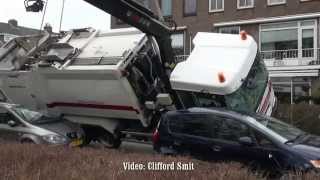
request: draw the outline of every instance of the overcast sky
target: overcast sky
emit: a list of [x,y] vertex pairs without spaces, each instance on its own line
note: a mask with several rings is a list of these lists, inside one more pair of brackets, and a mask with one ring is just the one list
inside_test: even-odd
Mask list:
[[[65,6],[62,26],[62,30],[68,30],[73,28],[77,28],[92,27],[99,29],[110,29],[110,15],[94,7],[87,3],[82,0],[66,0]],[[24,26],[39,29],[41,24],[42,13],[38,13],[26,12],[24,5],[24,0],[1,0],[0,11],[0,22],[6,22],[10,19],[14,19],[18,20],[19,26]],[[63,0],[48,0],[48,5],[45,19],[44,23],[50,23],[53,27],[56,32],[58,31],[60,22],[60,16],[62,4]]]

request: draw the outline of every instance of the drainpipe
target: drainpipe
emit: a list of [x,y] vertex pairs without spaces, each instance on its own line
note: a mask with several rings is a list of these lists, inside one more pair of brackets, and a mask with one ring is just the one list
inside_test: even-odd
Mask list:
[[291,88],[291,94],[290,92],[291,96],[290,94],[291,100],[291,105],[293,105],[294,104],[293,99],[293,90],[294,92],[293,87],[293,80],[291,77],[291,84],[290,82]]
[[312,82],[310,77],[309,82],[309,98],[310,96],[309,104],[312,105],[313,103],[311,99],[312,93]]

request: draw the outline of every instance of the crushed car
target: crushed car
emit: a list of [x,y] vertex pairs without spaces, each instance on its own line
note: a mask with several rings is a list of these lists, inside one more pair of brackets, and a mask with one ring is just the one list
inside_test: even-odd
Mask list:
[[5,141],[12,142],[43,144],[57,145],[80,146],[83,144],[84,133],[80,126],[65,119],[61,117],[53,117],[47,116],[39,112],[29,110],[19,105],[6,103],[0,103],[0,138]]

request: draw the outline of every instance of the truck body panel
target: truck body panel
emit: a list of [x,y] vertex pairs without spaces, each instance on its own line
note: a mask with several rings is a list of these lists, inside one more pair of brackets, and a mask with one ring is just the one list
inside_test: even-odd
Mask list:
[[[241,39],[240,35],[236,35],[212,33],[198,33],[193,40],[195,46],[192,52],[185,62],[178,63],[171,75],[170,81],[172,85],[173,89],[197,92],[207,92],[211,94],[215,94],[224,95],[233,93],[236,90],[242,85],[243,81],[247,76],[255,59],[257,50],[257,45],[253,38],[248,35],[246,40]],[[224,76],[224,82],[220,82],[219,76]]]

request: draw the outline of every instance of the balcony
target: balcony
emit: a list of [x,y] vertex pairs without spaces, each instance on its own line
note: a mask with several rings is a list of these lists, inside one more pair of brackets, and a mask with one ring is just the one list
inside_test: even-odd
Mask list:
[[316,65],[320,65],[320,49],[292,49],[288,50],[281,50],[265,51],[261,51],[261,56],[265,63],[267,67],[286,67],[290,68],[290,66],[305,66]]
[[290,78],[299,77],[318,77],[320,68],[320,49],[316,49],[310,48],[312,49],[295,49],[283,50],[265,51],[261,51],[261,56],[265,63],[269,72],[270,77],[292,77]]

